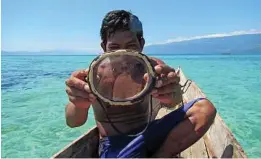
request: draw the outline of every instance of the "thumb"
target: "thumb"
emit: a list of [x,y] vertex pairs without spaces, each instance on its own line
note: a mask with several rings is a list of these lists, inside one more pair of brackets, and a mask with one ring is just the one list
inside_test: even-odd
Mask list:
[[143,78],[147,83],[148,81],[148,77],[149,79],[148,73],[145,73],[143,77]]

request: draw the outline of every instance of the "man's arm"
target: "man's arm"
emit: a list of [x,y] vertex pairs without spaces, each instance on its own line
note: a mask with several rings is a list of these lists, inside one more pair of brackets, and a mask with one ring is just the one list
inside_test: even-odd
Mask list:
[[70,78],[66,80],[66,92],[68,96],[70,102],[66,105],[65,111],[66,121],[67,125],[71,127],[77,127],[82,125],[86,122],[89,108],[91,105],[96,99],[96,98],[91,92],[88,83],[85,82],[85,78],[88,74],[88,70],[81,70],[73,72]]
[[66,122],[68,126],[72,128],[74,127],[78,127],[82,125],[86,122],[88,117],[88,113],[89,107],[87,108],[79,108],[77,107],[72,103],[71,102],[67,104],[66,107],[65,113],[66,117]]
[[174,128],[171,131],[166,139],[164,143],[154,156],[155,157],[167,158],[176,155],[186,149],[192,145],[202,137],[207,131],[210,127],[214,120],[216,115],[216,110],[212,103],[210,101],[206,100],[202,100],[194,104],[189,110],[186,114],[186,119]]

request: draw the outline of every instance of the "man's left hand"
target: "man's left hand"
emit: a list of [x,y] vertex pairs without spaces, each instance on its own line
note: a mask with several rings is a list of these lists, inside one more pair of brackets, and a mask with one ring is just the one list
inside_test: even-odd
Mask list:
[[153,91],[152,92],[152,96],[157,99],[162,103],[167,104],[171,104],[176,103],[175,98],[176,96],[180,96],[180,94],[181,86],[179,85],[180,79],[178,70],[176,73],[175,69],[165,64],[160,64],[155,66],[155,70],[158,76],[158,77],[156,81],[156,85]]

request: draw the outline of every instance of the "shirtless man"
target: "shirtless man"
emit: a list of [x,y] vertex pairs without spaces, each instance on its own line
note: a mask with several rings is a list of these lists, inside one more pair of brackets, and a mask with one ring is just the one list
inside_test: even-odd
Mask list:
[[[170,113],[161,119],[151,121],[150,126],[144,133],[137,137],[130,137],[119,134],[108,120],[104,112],[101,107],[97,102],[96,97],[92,94],[88,85],[83,78],[87,75],[87,71],[80,70],[72,73],[71,77],[66,80],[66,90],[70,102],[66,106],[66,121],[68,126],[72,127],[78,127],[82,125],[86,122],[88,115],[88,111],[91,105],[93,107],[95,118],[100,135],[99,152],[99,157],[103,158],[110,157],[162,157],[166,158],[175,155],[184,150],[193,144],[203,136],[213,122],[216,114],[216,109],[210,101],[202,98],[191,101],[176,111]],[[142,25],[137,16],[123,10],[116,10],[107,13],[103,20],[100,33],[102,42],[101,45],[104,51],[109,51],[121,49],[130,49],[142,52],[145,42],[143,35]],[[124,133],[128,133],[142,130],[148,121],[148,116],[149,98],[145,98],[142,102],[131,106],[117,107],[110,107],[106,109],[106,112],[115,126]],[[153,109],[155,115],[162,105],[172,107],[175,102],[175,97],[180,88],[179,84],[179,78],[174,69],[167,65],[162,61],[155,58],[150,58],[154,60],[156,73],[160,75],[164,75],[168,78],[164,81],[158,80],[156,86],[152,92],[153,100]]]

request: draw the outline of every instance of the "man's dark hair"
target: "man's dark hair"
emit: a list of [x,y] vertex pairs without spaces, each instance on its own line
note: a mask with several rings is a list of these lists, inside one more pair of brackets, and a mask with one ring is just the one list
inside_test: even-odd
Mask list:
[[100,33],[101,38],[104,43],[106,43],[108,37],[115,33],[117,31],[131,31],[135,32],[139,41],[143,38],[143,33],[142,24],[139,20],[138,17],[127,11],[123,10],[113,10],[115,11],[111,11],[105,15],[104,19],[103,19],[101,28]]

